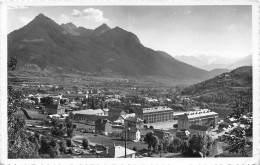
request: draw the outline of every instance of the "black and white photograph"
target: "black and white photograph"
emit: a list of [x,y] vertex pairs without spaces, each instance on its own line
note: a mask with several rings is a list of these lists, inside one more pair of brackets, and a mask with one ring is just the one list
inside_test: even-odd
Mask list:
[[[259,54],[255,53],[259,46],[257,37],[259,32],[258,2],[252,1],[248,3],[205,4],[173,4],[147,4],[137,5],[133,4],[97,3],[79,5],[78,3],[53,5],[44,1],[33,6],[28,3],[3,3],[1,7],[5,9],[1,16],[7,24],[1,26],[2,45],[6,53],[0,55],[6,77],[1,79],[3,89],[1,95],[1,136],[1,145],[6,145],[0,151],[6,156],[1,163],[18,160],[34,160],[34,164],[41,159],[63,161],[70,160],[73,165],[78,161],[98,163],[106,158],[128,158],[122,163],[128,163],[133,159],[145,163],[156,161],[162,164],[194,158],[205,161],[214,159],[218,161],[232,159],[237,163],[246,163],[251,160],[255,163],[259,163],[259,94]],[[192,164],[197,163],[192,159],[187,160]],[[117,162],[122,165],[121,159]],[[108,163],[111,159],[105,159]]]

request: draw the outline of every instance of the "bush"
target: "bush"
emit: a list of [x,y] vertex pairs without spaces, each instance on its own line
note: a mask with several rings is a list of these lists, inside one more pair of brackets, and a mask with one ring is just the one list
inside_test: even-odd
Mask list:
[[67,146],[65,141],[60,141],[59,146],[60,146],[59,149],[61,153],[66,153],[67,147]]
[[59,150],[57,146],[56,147],[52,147],[51,145],[49,152],[51,158],[56,158],[59,154]]
[[82,145],[84,149],[89,149],[90,142],[89,139],[85,138],[82,140]]
[[50,143],[51,148],[52,147],[56,147],[57,145],[57,141],[54,139],[52,139]]
[[72,147],[73,145],[73,144],[72,140],[68,138],[67,140],[66,138],[66,143],[67,147]]
[[135,145],[133,148],[133,151],[137,151],[137,149]]
[[152,126],[148,127],[151,129],[154,129],[154,127]]
[[44,154],[48,153],[50,148],[50,145],[46,138],[42,138],[40,142],[41,144],[41,148],[39,149],[39,153]]
[[108,135],[111,137],[120,137],[121,135],[121,133],[116,131],[114,131]]
[[68,128],[67,131],[67,136],[71,138],[74,136],[74,129],[72,128]]
[[180,138],[176,137],[175,137],[171,139],[170,138],[169,145],[170,143],[168,150],[171,152],[179,152],[181,150],[182,142]]

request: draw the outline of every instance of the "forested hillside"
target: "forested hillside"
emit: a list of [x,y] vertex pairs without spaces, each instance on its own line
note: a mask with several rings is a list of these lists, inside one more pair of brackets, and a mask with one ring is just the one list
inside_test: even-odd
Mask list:
[[241,98],[248,101],[252,102],[252,67],[250,66],[244,66],[233,70],[231,72],[227,72],[208,80],[202,82],[197,84],[192,85],[184,89],[181,93],[181,95],[187,95],[193,98],[194,100],[209,103],[228,103],[236,99]]

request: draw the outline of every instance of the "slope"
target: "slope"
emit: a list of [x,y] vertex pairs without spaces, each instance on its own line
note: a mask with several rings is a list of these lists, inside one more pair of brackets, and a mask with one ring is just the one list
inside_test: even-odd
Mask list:
[[198,101],[200,101],[208,103],[228,103],[232,100],[241,98],[246,99],[252,101],[252,67],[250,66],[244,66],[233,70],[230,72],[224,73],[211,79],[202,82],[194,85],[192,85],[184,89],[181,93],[181,95],[184,95],[189,96]]

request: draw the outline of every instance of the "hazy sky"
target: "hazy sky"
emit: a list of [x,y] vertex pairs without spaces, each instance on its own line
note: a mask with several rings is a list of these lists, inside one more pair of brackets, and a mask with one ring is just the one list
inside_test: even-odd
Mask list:
[[23,26],[30,22],[37,14],[42,13],[49,17],[59,24],[64,23],[71,22],[78,26],[94,29],[103,23],[105,23],[112,28],[118,26],[134,33],[138,36],[144,46],[149,47],[155,50],[161,50],[167,52],[173,56],[178,55],[195,55],[202,54],[211,56],[214,55],[229,57],[243,57],[251,54],[252,36],[252,11],[251,6],[155,6],[87,6],[45,7],[13,7],[8,9],[8,33]]

